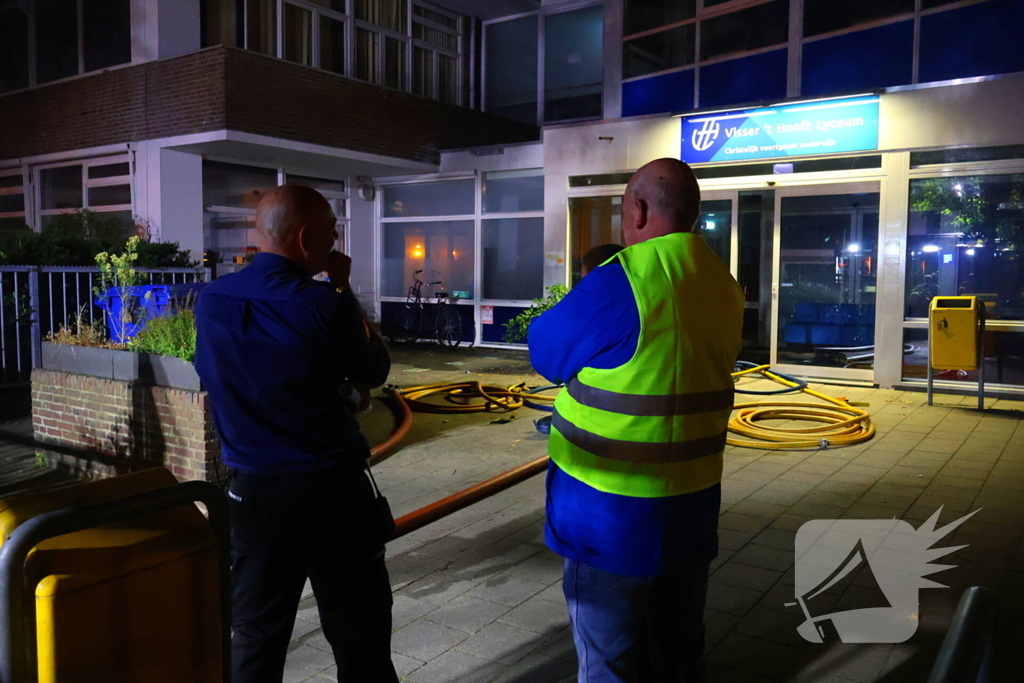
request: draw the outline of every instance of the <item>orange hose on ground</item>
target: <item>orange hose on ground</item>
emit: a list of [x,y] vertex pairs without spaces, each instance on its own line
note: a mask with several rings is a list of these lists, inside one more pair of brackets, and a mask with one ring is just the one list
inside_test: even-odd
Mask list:
[[547,469],[549,457],[543,456],[424,507],[402,516],[396,520],[396,528],[392,538],[395,539],[418,529],[521,482]]
[[402,394],[400,389],[395,388],[388,391],[398,410],[401,421],[393,433],[384,441],[371,449],[368,464],[372,465],[384,460],[397,445],[407,434],[412,424],[412,413]]

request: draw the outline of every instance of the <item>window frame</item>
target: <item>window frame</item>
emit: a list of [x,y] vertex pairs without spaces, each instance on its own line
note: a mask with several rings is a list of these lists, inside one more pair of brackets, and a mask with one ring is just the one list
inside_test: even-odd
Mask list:
[[25,174],[21,166],[8,168],[0,168],[0,177],[17,177],[21,179],[21,184],[8,187],[0,187],[0,196],[13,196],[20,195],[23,199],[23,210],[19,212],[0,212],[0,219],[11,218],[21,218],[26,225],[30,225],[29,221],[31,212],[30,210],[31,196],[30,187],[26,180]]
[[[1024,158],[979,162],[960,162],[925,165],[909,169],[907,176],[907,184],[906,191],[909,197],[910,183],[916,180],[936,178],[949,178],[969,176],[985,176],[1018,175],[1024,174]],[[993,320],[986,320],[986,329],[992,331],[1014,332],[1024,334],[1024,320]],[[906,289],[908,240],[904,245],[901,257],[903,264],[903,275],[899,285],[899,302],[905,312],[906,304]],[[909,317],[904,313],[901,317],[902,329],[928,329],[928,317]],[[910,209],[908,204],[906,220],[909,226]]]
[[[3,95],[51,84],[65,82],[91,74],[124,68],[137,63],[133,50],[130,54],[128,61],[94,70],[85,70],[85,33],[83,0],[75,0],[76,4],[77,69],[75,74],[39,83],[38,77],[38,58],[36,30],[39,23],[36,16],[37,5],[35,0],[28,0],[22,3],[16,1],[5,4],[2,9],[23,9],[26,15],[27,85],[21,88],[0,92]],[[128,29],[132,30],[131,20]]]
[[[31,226],[37,233],[42,231],[44,217],[48,216],[75,213],[86,210],[96,213],[131,212],[134,221],[136,216],[135,209],[137,198],[134,179],[136,170],[132,153],[61,161],[31,166],[31,176],[36,180],[32,184],[32,195],[33,213]],[[75,167],[81,167],[82,193],[82,205],[76,208],[56,209],[42,209],[43,184],[41,180],[43,171],[56,168]],[[127,204],[89,206],[89,189],[97,187],[122,186],[129,185],[131,196],[131,202]],[[87,176],[91,167],[112,165],[126,162],[130,166],[128,175],[91,179]]]
[[[912,68],[911,86],[919,83],[920,46],[920,33],[921,19],[928,16],[983,3],[989,0],[958,0],[936,7],[923,9],[921,0],[916,0],[914,10],[887,17],[872,20],[808,37],[804,36],[803,27],[804,5],[807,0],[789,0],[789,37],[786,42],[752,50],[740,51],[704,60],[700,60],[701,34],[701,22],[775,0],[731,0],[705,9],[704,0],[697,0],[696,17],[639,32],[621,35],[622,50],[624,55],[626,42],[690,24],[695,24],[694,45],[694,61],[688,65],[670,68],[637,76],[621,78],[620,84],[691,70],[694,74],[693,110],[699,110],[702,106],[700,99],[700,83],[701,67],[788,48],[787,97],[799,97],[802,92],[802,65],[803,47],[810,43],[908,21],[914,21]],[[624,2],[622,8],[625,13]]]
[[[537,67],[537,112],[536,125],[559,125],[585,121],[603,120],[605,112],[605,102],[602,94],[602,112],[599,116],[560,120],[549,122],[545,120],[545,29],[545,19],[550,16],[559,15],[603,5],[600,1],[585,0],[578,2],[571,2],[540,10],[512,15],[482,22],[481,55],[481,102],[485,107],[487,100],[487,54],[488,26],[535,16],[537,17],[538,42]],[[602,91],[606,84],[608,76],[604,57],[607,53],[609,47],[602,41]],[[762,2],[771,0],[756,0]],[[621,79],[622,83],[627,79]]]
[[[387,38],[400,41],[405,59],[405,70],[397,90],[413,94],[414,47],[431,52],[431,100],[439,100],[439,55],[455,59],[457,85],[454,101],[448,104],[463,105],[465,98],[465,57],[466,43],[464,35],[466,17],[421,0],[410,0],[407,4],[406,29],[404,33],[381,27],[355,17],[354,0],[345,0],[345,11],[335,10],[308,0],[274,0],[275,20],[274,36],[276,44],[272,54],[276,58],[325,71],[388,89],[397,89],[385,84],[387,72]],[[285,59],[286,37],[284,22],[287,4],[309,12],[312,22],[310,33],[311,46],[310,65]],[[341,71],[324,69],[321,51],[321,18],[341,22],[344,26],[344,64]],[[377,66],[374,80],[367,81],[357,77],[357,37],[359,29],[379,36],[376,50]],[[414,37],[414,25],[422,25],[454,36],[457,40],[457,49],[452,51]],[[458,27],[444,26],[414,13],[417,6],[455,20]],[[249,3],[242,4],[243,40],[241,44],[244,49],[251,50],[248,23]]]

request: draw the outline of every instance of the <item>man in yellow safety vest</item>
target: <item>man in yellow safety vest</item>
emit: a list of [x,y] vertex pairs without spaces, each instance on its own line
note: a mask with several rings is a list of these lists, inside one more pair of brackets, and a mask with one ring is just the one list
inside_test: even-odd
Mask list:
[[549,380],[567,384],[556,401],[550,436],[546,541],[550,548],[566,558],[563,584],[579,660],[579,681],[590,683],[649,681],[674,682],[706,681],[703,616],[710,562],[717,556],[717,532],[723,452],[733,399],[732,370],[741,348],[743,294],[723,262],[693,229],[700,213],[700,191],[689,166],[675,159],[658,159],[641,168],[628,183],[623,200],[622,233],[626,249],[590,273],[559,304],[533,322],[528,335],[533,366]]

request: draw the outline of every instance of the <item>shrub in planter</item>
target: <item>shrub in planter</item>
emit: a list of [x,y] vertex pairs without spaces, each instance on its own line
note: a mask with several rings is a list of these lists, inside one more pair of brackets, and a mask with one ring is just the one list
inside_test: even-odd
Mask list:
[[529,324],[537,317],[557,304],[568,292],[568,287],[559,284],[548,288],[549,295],[542,299],[534,299],[534,305],[527,309],[517,316],[505,323],[506,332],[504,336],[506,342],[513,343],[521,343],[527,340]]

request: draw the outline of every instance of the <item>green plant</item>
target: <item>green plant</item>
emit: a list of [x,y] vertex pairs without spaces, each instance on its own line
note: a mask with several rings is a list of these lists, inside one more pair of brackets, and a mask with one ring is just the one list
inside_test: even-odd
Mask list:
[[504,337],[505,341],[509,343],[521,342],[526,340],[530,323],[537,317],[557,304],[568,292],[568,288],[564,285],[558,284],[548,288],[549,295],[542,299],[535,299],[532,306],[504,324],[506,331]]
[[[111,321],[112,337],[117,340],[124,340],[130,325],[139,321],[143,312],[137,297],[133,296],[133,287],[139,284],[142,278],[135,266],[138,256],[137,250],[140,238],[133,236],[127,240],[123,253],[119,255],[102,252],[94,257],[100,272],[100,285],[94,290],[97,296],[106,298],[109,306],[110,302],[109,290],[114,290],[115,294],[121,300],[120,314]],[[148,301],[149,292],[145,297]]]
[[185,307],[169,315],[156,317],[148,320],[146,327],[133,338],[129,340],[127,345],[130,350],[141,353],[150,353],[178,357],[190,362],[194,362],[196,343],[195,317],[192,307]]
[[[42,232],[35,232],[28,225],[11,226],[6,224],[0,231],[0,264],[10,265],[81,266],[95,265],[94,257],[99,252],[118,253],[123,251],[131,235],[148,234],[145,222],[140,220],[140,225],[128,224],[115,216],[84,210],[49,217]],[[143,239],[138,242],[137,250],[138,256],[137,266],[141,268],[194,267],[199,263],[190,258],[189,252],[181,250],[177,242],[149,242]]]

